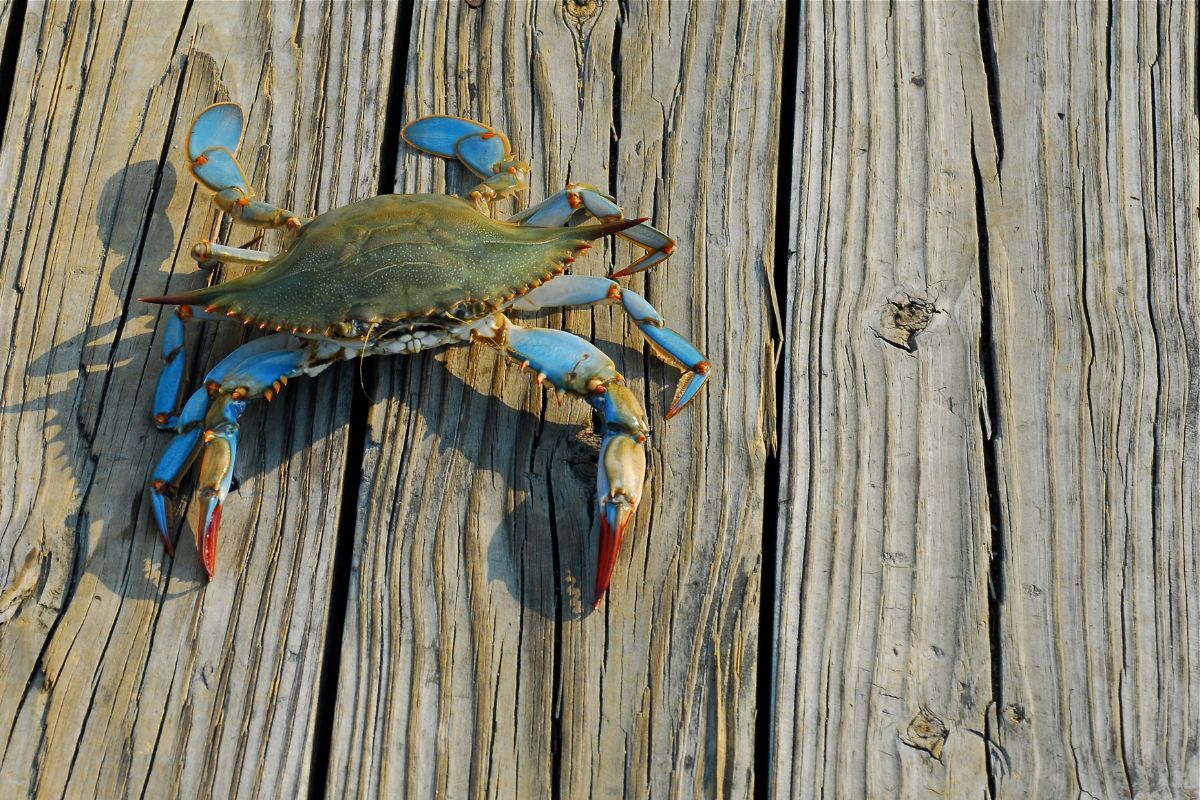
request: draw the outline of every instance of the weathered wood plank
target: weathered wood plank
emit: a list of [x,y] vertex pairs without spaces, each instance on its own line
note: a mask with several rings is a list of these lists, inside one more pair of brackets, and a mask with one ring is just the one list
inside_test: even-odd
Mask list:
[[[297,385],[270,409],[247,411],[239,460],[241,494],[227,505],[218,579],[205,588],[190,536],[191,509],[177,560],[166,559],[142,506],[149,466],[166,443],[148,421],[148,401],[159,370],[155,314],[132,298],[205,282],[186,252],[191,242],[209,235],[216,216],[185,170],[181,145],[191,116],[219,95],[244,103],[250,113],[243,154],[262,193],[302,209],[325,208],[373,193],[386,89],[378,65],[390,59],[395,10],[371,5],[162,3],[31,5],[0,165],[0,207],[6,227],[0,321],[11,346],[0,376],[0,457],[5,465],[0,504],[0,576],[11,589],[0,634],[0,795],[89,796],[202,794],[295,796],[307,790],[317,685],[323,656],[350,393],[358,380],[352,368]],[[203,349],[226,353],[242,332],[200,336]]]
[[[982,7],[945,3],[928,6],[803,6],[801,18],[783,439],[772,788],[781,795],[1178,797],[1197,792],[1197,463],[1196,337],[1197,241],[1196,10],[1190,4],[1099,6],[1007,3]],[[902,326],[920,326],[911,356],[879,340],[899,341],[896,328],[880,321],[900,292],[933,304],[927,325],[912,307]]]
[[[719,378],[689,411],[666,424],[661,417],[678,373],[646,355],[637,333],[618,309],[547,315],[544,322],[594,337],[647,400],[654,430],[647,498],[626,541],[610,597],[598,614],[588,610],[596,549],[590,526],[595,450],[577,438],[591,417],[578,400],[557,408],[523,375],[483,349],[459,349],[380,365],[383,378],[371,421],[339,689],[328,790],[340,796],[477,796],[748,795],[754,782],[753,745],[764,462],[773,413],[767,385],[767,280],[772,254],[782,4],[540,4],[423,4],[414,19],[405,104],[406,118],[442,111],[485,119],[510,135],[515,149],[535,163],[531,198],[558,189],[568,177],[612,187],[629,213],[647,213],[680,240],[680,252],[652,275],[631,281],[715,360]],[[400,170],[403,190],[443,190],[444,165],[410,152]],[[604,270],[611,247],[576,265],[593,275]],[[448,188],[462,192],[471,179],[451,167]]]
[[1200,138],[1197,131],[1197,11],[1194,3],[1024,6],[1006,3],[991,8],[1000,135],[994,151],[984,130],[979,161],[987,213],[995,358],[996,451],[1003,574],[998,624],[1002,643],[999,743],[1004,756],[998,782],[1003,796],[1179,797],[1200,794],[1200,596],[1198,465],[1197,300],[1200,295]]
[[[24,20],[18,19],[14,20],[12,15],[13,13],[14,0],[0,0],[0,43],[6,42],[10,24],[21,26]],[[8,108],[2,108],[0,112],[7,116]],[[19,34],[19,31],[14,31],[14,34]]]
[[967,3],[801,5],[797,90],[782,437],[772,790],[780,796],[980,796],[986,789],[985,721],[991,696],[987,609],[989,531],[983,463],[983,434],[978,423],[980,295],[970,131],[987,99],[974,11]]

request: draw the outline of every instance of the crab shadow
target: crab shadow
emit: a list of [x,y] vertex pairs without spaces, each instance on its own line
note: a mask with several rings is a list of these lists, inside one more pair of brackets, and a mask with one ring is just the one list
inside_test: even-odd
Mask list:
[[[171,291],[204,285],[208,275],[193,267],[186,246],[153,198],[170,198],[178,183],[174,167],[147,160],[126,166],[108,179],[97,201],[94,221],[105,281],[113,299],[101,319],[102,301],[95,299],[85,331],[59,339],[28,362],[26,396],[0,407],[0,413],[38,420],[55,490],[65,496],[63,526],[74,539],[73,586],[88,574],[122,597],[159,600],[204,590],[207,584],[191,539],[196,514],[194,473],[181,485],[177,557],[168,557],[153,530],[146,488],[152,467],[170,441],[149,419],[154,385],[161,368],[159,324],[169,310],[138,303],[135,297],[163,290],[168,272]],[[449,361],[435,352],[414,357],[367,361],[371,401],[378,407],[389,392],[406,394],[405,384],[417,375],[441,386],[442,404],[425,397],[405,398],[408,412],[422,416],[422,427],[442,458],[455,455],[470,462],[478,480],[507,485],[506,509],[499,517],[466,507],[462,535],[479,537],[473,552],[483,552],[488,584],[500,583],[523,608],[555,620],[591,613],[590,566],[595,541],[591,507],[596,465],[596,446],[580,439],[580,426],[555,422],[480,392],[440,362]],[[295,382],[273,404],[252,403],[244,416],[235,476],[243,485],[276,471],[350,425],[353,392],[363,392],[361,366],[345,363],[312,379]],[[195,386],[205,371],[244,338],[244,331],[232,325],[203,323],[188,326],[189,385]],[[517,437],[518,458],[485,445],[486,437],[458,430],[452,407],[479,409],[494,430],[530,432]],[[235,548],[249,548],[253,530],[230,530],[232,506],[249,500],[235,492],[228,499],[221,560],[231,565]],[[368,523],[341,527],[365,538],[388,534]],[[363,484],[355,505],[361,517],[370,487]],[[46,271],[70,269],[67,264],[46,264]],[[362,453],[347,452],[349,470]],[[127,199],[150,196],[151,207]],[[307,424],[292,424],[299,413]]]
[[[458,552],[485,564],[484,580],[488,586],[500,585],[524,608],[550,620],[579,618],[591,614],[597,528],[593,508],[599,444],[586,424],[562,422],[512,404],[519,391],[505,391],[503,397],[476,389],[477,380],[458,374],[463,362],[445,350],[403,358],[377,361],[376,409],[395,401],[406,409],[377,426],[385,438],[376,446],[393,451],[388,461],[402,461],[407,452],[422,462],[402,468],[404,484],[392,489],[399,512],[390,515],[423,539],[425,527],[436,526],[444,537],[461,537],[462,543],[414,543],[413,570],[433,570],[438,559],[416,549]],[[503,365],[497,355],[475,346],[483,371],[507,368],[506,383],[530,383],[527,377]],[[367,512],[365,538],[388,533],[371,529],[374,520],[386,514]],[[372,489],[364,484],[359,496],[360,516],[368,506]],[[404,440],[415,432],[423,438],[419,448]],[[395,480],[401,476],[375,474],[374,481]],[[456,460],[470,464],[469,470],[451,468]],[[455,568],[471,573],[470,564]]]

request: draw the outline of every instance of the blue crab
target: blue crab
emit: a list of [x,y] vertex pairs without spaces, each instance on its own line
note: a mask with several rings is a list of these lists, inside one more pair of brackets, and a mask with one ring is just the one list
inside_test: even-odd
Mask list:
[[[426,116],[407,125],[401,135],[409,145],[433,155],[458,160],[482,179],[467,198],[430,194],[376,196],[338,208],[310,219],[257,199],[234,155],[242,135],[243,112],[235,103],[217,103],[200,112],[190,128],[186,147],[191,172],[235,222],[287,232],[282,253],[274,254],[202,241],[191,252],[203,268],[227,262],[261,267],[242,277],[180,294],[143,298],[144,302],[179,306],[167,319],[162,348],[165,365],[155,392],[153,418],[159,427],[176,433],[151,473],[151,513],[168,553],[174,555],[173,500],[190,466],[199,457],[200,517],[195,541],[208,577],[214,576],[221,511],[232,482],[241,416],[249,399],[270,399],[292,378],[319,373],[334,362],[379,354],[414,353],[442,345],[479,342],[492,346],[554,390],[584,398],[604,421],[596,491],[601,532],[593,601],[598,605],[609,586],[620,542],[641,498],[649,427],[644,410],[610,358],[586,340],[563,330],[519,326],[508,314],[619,301],[657,353],[683,371],[667,418],[692,401],[712,372],[701,352],[669,327],[645,299],[608,278],[570,275],[570,264],[597,239],[617,233],[646,251],[612,278],[647,270],[673,254],[676,242],[643,219],[627,219],[614,199],[595,187],[576,183],[502,222],[490,216],[495,202],[525,190],[530,165],[513,157],[507,137],[484,124],[452,116]],[[232,320],[272,332],[238,347],[208,372],[200,386],[184,400],[184,323],[190,320]]]

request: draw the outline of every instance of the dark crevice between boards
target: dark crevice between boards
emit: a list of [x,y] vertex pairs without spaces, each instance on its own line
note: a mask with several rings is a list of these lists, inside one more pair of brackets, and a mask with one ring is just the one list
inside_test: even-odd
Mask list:
[[[149,193],[134,250],[128,261],[131,269],[113,336],[113,345],[110,350],[106,370],[100,392],[100,398],[107,398],[110,384],[114,375],[118,346],[123,340],[124,329],[128,320],[136,276],[142,265],[151,224],[154,218],[165,172],[188,73],[186,61],[179,72],[171,107],[168,124],[159,156],[153,184]],[[84,510],[95,480],[89,480],[82,496],[75,541],[83,541],[83,532],[86,526]],[[141,504],[146,494],[139,492],[134,497],[129,519],[141,520]],[[84,548],[78,546],[70,593],[74,593],[76,581],[83,572],[78,558]],[[96,691],[89,698],[81,729],[85,728],[96,703]],[[78,757],[82,752],[82,737],[77,744],[71,758],[68,773],[74,773]],[[93,449],[94,441],[77,417],[82,439]],[[102,654],[107,654],[112,638],[111,630],[102,649]],[[161,603],[155,614],[154,629],[157,630]],[[94,468],[99,458],[95,453],[89,452]],[[181,20],[179,38],[186,23],[186,14]],[[172,557],[168,572],[173,569],[174,561]],[[143,112],[143,122],[149,117]],[[48,636],[46,642],[54,639]]]
[[0,144],[2,144],[12,100],[12,95],[16,74],[16,66],[20,50],[27,8],[27,0],[14,0],[10,10],[9,22],[0,53]]
[[[153,184],[148,195],[135,246],[127,261],[130,271],[122,299],[122,305],[112,336],[113,344],[109,351],[106,369],[99,393],[100,398],[106,398],[115,372],[117,354],[129,316],[137,274],[142,265],[150,227],[158,201],[185,86],[187,74],[186,63],[178,76],[166,131],[160,151]],[[85,512],[91,492],[95,485],[95,471],[81,491],[74,540],[78,543],[86,541],[87,517]],[[72,577],[64,594],[64,598],[72,598],[83,572],[83,560],[86,548],[77,545],[71,573]],[[87,443],[93,470],[98,467],[99,455],[95,453],[93,433],[87,429],[82,419],[77,415],[75,420],[81,440]],[[131,511],[132,519],[140,519],[140,509],[144,495],[140,493],[134,499]],[[73,152],[76,145],[75,127],[79,120],[78,105],[72,127],[68,152]],[[53,635],[48,635],[45,640],[48,645],[53,639]],[[53,631],[63,617],[59,617],[54,624]],[[79,751],[72,757],[72,768]],[[139,139],[145,131],[143,127],[138,133]],[[180,21],[181,29],[186,23],[185,19]],[[85,95],[81,94],[79,101],[81,105]],[[143,126],[147,117],[143,112]],[[126,188],[122,182],[121,193]]]
[[[622,47],[624,27],[630,15],[627,0],[619,0],[614,28],[610,65],[613,83],[612,96],[612,125],[610,137],[609,168],[609,194],[621,204],[619,159],[620,155],[620,140],[623,133],[622,103],[623,93]],[[603,609],[603,662],[608,663],[612,638],[610,607],[607,602],[607,587]],[[641,351],[643,375],[643,399],[645,408],[651,408],[648,345],[643,343]],[[612,237],[610,249],[610,273],[619,271],[618,260],[618,246],[621,242],[620,237]],[[593,412],[593,418],[597,423],[594,429],[603,433],[605,429],[599,412]],[[647,521],[647,540],[654,541],[653,530]],[[644,278],[643,291],[649,288],[649,275]],[[594,511],[598,516],[602,511],[598,504],[592,504]],[[603,707],[604,685],[599,686],[602,707]],[[650,215],[657,222],[656,208]],[[600,561],[597,556],[596,567],[598,573]],[[597,463],[597,469],[604,469],[603,464]],[[646,291],[647,300],[654,296]],[[604,524],[600,521],[596,528]],[[593,604],[598,599],[593,596]],[[623,309],[616,313],[624,314]]]
[[1005,533],[1000,493],[999,462],[997,443],[1000,434],[998,393],[999,380],[995,349],[995,332],[992,310],[994,301],[983,181],[974,144],[972,140],[972,164],[974,177],[981,308],[979,342],[980,370],[985,396],[979,410],[985,480],[990,528],[990,549],[988,608],[988,626],[990,647],[992,712],[985,716],[985,766],[989,797],[996,798],[998,793],[997,773],[993,766],[993,748],[1001,753],[997,737],[998,731],[992,729],[993,719],[998,725],[1003,709],[1003,641],[1002,620],[1005,580]]
[[989,0],[980,0],[977,8],[980,46],[986,81],[993,136],[996,144],[997,162],[997,172],[1001,167],[1004,155],[1004,146],[1001,122],[1001,100],[998,84],[998,55],[996,51],[992,30]]
[[[330,780],[330,758],[346,615],[349,601],[355,535],[358,525],[359,498],[370,407],[379,385],[379,371],[376,359],[365,359],[354,364],[356,375],[350,409],[334,558],[330,576],[329,610],[317,693],[309,782],[309,797],[325,798]],[[415,6],[403,2],[397,11],[388,88],[381,139],[377,194],[394,193],[399,153],[402,103]]]
[[555,520],[557,511],[554,502],[553,467],[546,474],[546,485],[552,554],[554,584],[556,588],[554,608],[554,642],[552,672],[552,691],[550,737],[551,798],[556,800],[562,796],[561,782],[562,778],[563,706],[562,696],[564,683],[563,668],[563,645],[564,633],[563,610],[563,584],[559,534]]
[[[1000,490],[998,440],[1000,434],[998,362],[996,356],[996,332],[992,313],[994,302],[985,194],[975,141],[972,134],[971,151],[975,196],[980,293],[980,322],[979,345],[980,371],[985,396],[979,410],[990,534],[988,621],[990,658],[991,712],[985,715],[985,769],[989,798],[997,797],[1001,772],[994,767],[994,756],[1003,754],[998,729],[1004,710],[1003,632],[1002,623],[1005,586],[1005,532]],[[997,175],[1000,170],[1004,154],[997,55],[988,0],[980,0],[978,8],[979,45],[986,81],[992,133],[995,145]]]
[[[787,310],[785,306],[781,311],[785,315],[769,333],[771,342],[770,355],[775,359],[773,367],[775,414],[775,430],[768,433],[775,445],[769,448],[765,459],[761,583],[759,617],[759,637],[757,657],[754,759],[757,769],[754,785],[755,798],[771,797],[771,777],[774,771],[773,730],[775,718],[774,689],[775,677],[777,578],[780,526],[781,441],[780,432],[783,421],[787,333],[785,327]],[[800,17],[795,6],[789,5],[784,8],[784,35],[780,87],[780,121],[777,144],[779,154],[776,181],[776,206],[773,275],[774,307],[787,300],[791,248],[793,163],[792,154],[795,146],[800,39]],[[782,288],[786,296],[777,296]]]
[[178,47],[184,33],[187,28],[187,23],[191,13],[195,0],[187,0],[182,14],[180,18],[181,22],[174,42],[171,49],[172,53],[178,52]]

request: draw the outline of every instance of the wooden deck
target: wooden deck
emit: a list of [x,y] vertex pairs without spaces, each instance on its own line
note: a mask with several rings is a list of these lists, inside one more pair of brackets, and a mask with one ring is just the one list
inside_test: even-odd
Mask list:
[[[8,338],[0,386],[0,797],[15,797],[998,797],[1193,798],[1200,794],[1200,96],[1195,4],[642,2],[635,0],[444,3],[0,3],[0,91],[7,92],[0,157],[0,327]],[[661,418],[675,380],[619,310],[554,312],[541,320],[596,340],[646,400],[654,428],[646,499],[623,549],[608,602],[592,612],[594,439],[586,406],[555,403],[483,347],[342,365],[246,412],[238,464],[241,489],[225,506],[218,579],[207,585],[189,536],[197,511],[190,505],[178,557],[167,558],[149,519],[144,484],[166,441],[148,419],[159,370],[159,310],[135,298],[204,284],[188,246],[230,230],[186,171],[182,139],[199,108],[229,97],[249,111],[241,158],[264,197],[301,211],[323,210],[385,191],[465,191],[464,171],[403,147],[402,121],[438,112],[487,119],[534,163],[531,198],[574,180],[597,183],[680,240],[667,265],[629,281],[711,357],[719,372],[693,408],[669,422]],[[197,325],[195,375],[240,340],[241,329]],[[627,245],[601,247],[576,266],[595,275],[630,255]]]

